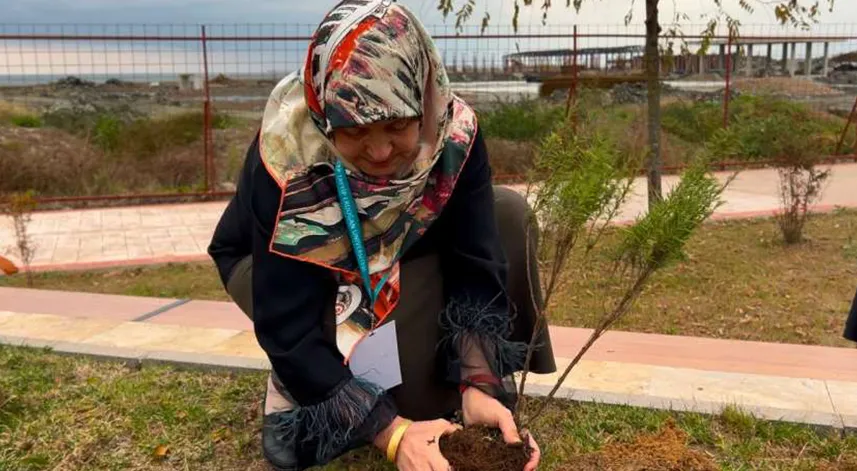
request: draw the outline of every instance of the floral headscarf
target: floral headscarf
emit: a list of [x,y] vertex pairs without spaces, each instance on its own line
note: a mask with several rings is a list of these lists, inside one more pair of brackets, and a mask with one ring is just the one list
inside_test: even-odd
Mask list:
[[406,249],[414,243],[437,217],[448,200],[471,147],[476,131],[476,116],[466,104],[452,94],[442,61],[427,31],[408,9],[389,0],[344,0],[327,15],[313,37],[303,70],[282,80],[271,94],[263,119],[260,143],[261,157],[269,173],[284,191],[271,246],[273,252],[328,267],[343,274],[348,282],[357,278],[357,270],[334,183],[333,166],[339,156],[329,139],[334,129],[400,118],[421,119],[421,144],[412,171],[399,180],[380,180],[364,175],[343,159],[359,215],[373,285],[384,283],[374,310],[383,318],[398,300],[398,261]]

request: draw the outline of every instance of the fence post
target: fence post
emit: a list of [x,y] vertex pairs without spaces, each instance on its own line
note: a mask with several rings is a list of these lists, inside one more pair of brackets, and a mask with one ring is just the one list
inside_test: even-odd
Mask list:
[[211,102],[209,82],[209,72],[207,48],[207,44],[206,25],[201,25],[201,37],[203,61],[204,85],[204,120],[203,127],[204,149],[205,176],[204,187],[205,192],[210,192],[216,189],[216,185],[214,163],[212,152],[211,125],[212,127],[211,110]]
[[723,127],[728,129],[729,123],[729,109],[731,90],[732,55],[733,47],[731,30],[728,37],[728,44],[726,53],[725,88],[723,106]]
[[[577,25],[573,25],[573,49],[572,72],[572,80],[567,101],[566,112],[566,117],[568,118],[571,112],[573,103],[576,101],[576,96],[578,81],[578,29]],[[572,119],[572,123],[573,127],[576,127],[576,119]]]
[[[843,145],[847,135],[848,130],[852,122],[857,114],[857,98],[855,98],[855,101],[839,140],[836,149],[836,154],[837,156],[841,155],[841,149]],[[855,148],[854,151],[855,156],[855,160],[857,160],[857,148]],[[857,147],[857,138],[855,139],[855,147]],[[857,133],[857,125],[855,125],[855,133]]]

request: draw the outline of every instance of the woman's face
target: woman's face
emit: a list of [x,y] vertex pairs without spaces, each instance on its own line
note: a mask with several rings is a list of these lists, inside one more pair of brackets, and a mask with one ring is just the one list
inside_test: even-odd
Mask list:
[[400,177],[410,169],[418,153],[420,133],[420,123],[418,119],[396,119],[398,120],[383,121],[361,126],[335,129],[333,133],[333,142],[342,157],[364,174],[375,178],[390,179]]

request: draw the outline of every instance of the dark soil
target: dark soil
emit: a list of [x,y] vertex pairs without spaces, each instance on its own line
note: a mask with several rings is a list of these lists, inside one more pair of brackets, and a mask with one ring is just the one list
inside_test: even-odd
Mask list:
[[524,444],[510,445],[506,444],[498,430],[484,427],[469,427],[455,433],[441,437],[439,445],[442,453],[455,471],[521,471],[529,461],[531,452],[530,448]]
[[611,443],[604,446],[600,451],[574,458],[568,463],[557,469],[573,471],[714,471],[721,469],[707,453],[690,448],[687,443],[689,437],[672,422],[668,422],[659,433],[639,435],[632,443]]

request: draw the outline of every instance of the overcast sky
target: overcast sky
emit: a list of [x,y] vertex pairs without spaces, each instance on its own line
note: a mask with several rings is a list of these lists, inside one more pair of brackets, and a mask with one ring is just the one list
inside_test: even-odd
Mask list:
[[[208,33],[213,36],[247,35],[308,35],[335,1],[325,0],[0,0],[0,32],[20,32],[96,34],[161,34],[198,35],[197,27],[175,28],[170,25],[212,25]],[[79,43],[13,40],[0,43],[0,80],[19,80],[23,77],[71,75],[110,77],[131,75],[155,80],[181,73],[198,73],[202,66],[197,43],[168,43],[83,41]],[[632,28],[622,26],[632,0],[584,0],[584,7],[578,15],[565,7],[565,0],[553,0],[556,6],[548,16],[548,33],[570,35],[565,37],[547,36],[536,38],[438,39],[437,43],[446,63],[453,65],[460,64],[496,66],[509,52],[568,48],[572,47],[569,24],[581,25],[581,32],[593,35],[579,39],[579,48],[642,45],[641,38],[606,37],[604,33],[643,34],[644,0],[637,0]],[[281,75],[298,69],[304,60],[306,45],[301,41],[238,43],[225,41],[209,43],[209,60],[211,73]],[[771,8],[760,4],[753,14],[737,9],[738,0],[722,0],[731,13],[739,17],[744,25],[740,33],[746,36],[796,36],[808,34],[857,36],[857,0],[839,0],[832,14],[825,10],[820,24],[810,33],[777,26]],[[661,0],[662,24],[670,22],[677,10],[690,16],[682,31],[697,35],[705,21],[700,15],[714,13],[714,0]],[[476,0],[477,6],[471,23],[474,33],[484,12],[489,12],[498,32],[509,33],[514,0]],[[453,34],[453,19],[445,21],[437,10],[437,0],[399,0],[411,7],[434,34]],[[533,32],[541,23],[540,0],[534,0],[536,8],[522,8],[520,23],[522,33]],[[829,52],[833,55],[857,49],[857,40],[832,43]],[[127,24],[171,26],[144,30]],[[227,25],[262,24],[267,26],[244,29]],[[67,24],[81,25],[96,24],[104,26],[65,28]],[[796,52],[802,58],[805,49],[802,44]],[[776,58],[782,51],[777,44]],[[765,53],[760,47],[755,54]]]
[[[265,23],[317,23],[334,1],[280,0],[19,0],[0,0],[1,23]],[[587,0],[579,16],[564,8],[565,0],[556,0],[554,10],[549,16],[548,24],[557,25],[577,23],[583,25],[621,25],[632,0]],[[850,0],[837,0],[833,15],[825,10],[821,20],[822,26],[819,31],[857,34],[857,28],[843,25],[848,22],[857,23],[857,2]],[[714,0],[662,0],[662,19],[668,19],[677,8],[691,16],[693,24],[700,24],[699,15],[713,12]],[[513,0],[477,0],[477,17],[486,10],[490,12],[495,25],[509,25],[512,12]],[[773,24],[775,20],[771,8],[763,5],[763,0],[758,0],[758,7],[752,15],[737,9],[738,0],[724,0],[724,4],[746,24]],[[437,0],[402,0],[417,12],[427,25],[438,25],[444,22],[436,10]],[[539,25],[541,17],[540,9],[531,7],[522,9],[522,24]],[[642,25],[644,0],[636,1],[634,24]],[[537,6],[542,0],[535,0]]]

